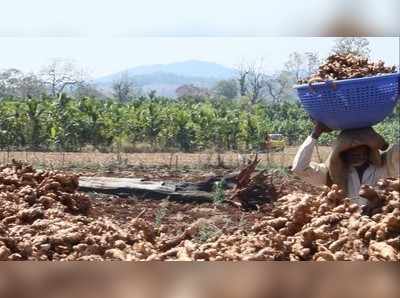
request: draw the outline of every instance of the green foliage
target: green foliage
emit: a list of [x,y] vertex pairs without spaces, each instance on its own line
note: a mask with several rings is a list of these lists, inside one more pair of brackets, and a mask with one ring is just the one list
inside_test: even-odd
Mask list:
[[154,223],[157,228],[159,228],[161,225],[163,220],[166,216],[168,212],[168,209],[165,207],[159,207],[155,212],[155,218]]
[[225,97],[227,99],[234,99],[237,95],[239,91],[239,88],[237,83],[236,80],[232,79],[230,80],[222,80],[218,82],[214,88],[214,91],[216,95]]
[[225,186],[223,181],[218,181],[220,182],[216,182],[214,186],[213,201],[214,204],[221,204],[225,199]]
[[[155,151],[180,151],[189,152],[210,149],[219,151],[232,150],[260,150],[267,133],[279,133],[284,135],[289,145],[298,145],[310,134],[313,125],[307,114],[298,102],[264,103],[253,105],[244,97],[237,101],[220,98],[205,98],[201,101],[190,98],[175,100],[156,96],[151,99],[143,97],[124,103],[87,97],[77,98],[63,96],[59,99],[41,98],[20,99],[8,98],[0,101],[0,148],[5,149],[24,150],[29,149],[63,151],[80,151],[86,147],[90,147],[100,151],[111,151],[122,152],[131,144],[131,148],[145,144]],[[399,139],[399,125],[400,109],[398,104],[394,114],[375,127],[391,143]],[[336,133],[321,136],[320,144],[329,144],[334,140]]]
[[205,224],[200,225],[199,230],[197,234],[194,238],[194,241],[197,243],[205,243],[211,239],[212,238],[220,236],[222,232],[219,228],[212,224],[208,224],[204,223]]

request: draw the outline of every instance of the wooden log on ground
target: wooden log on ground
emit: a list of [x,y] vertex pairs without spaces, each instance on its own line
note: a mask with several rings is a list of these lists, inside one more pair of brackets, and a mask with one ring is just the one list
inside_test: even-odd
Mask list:
[[175,183],[159,181],[147,181],[142,179],[130,178],[100,177],[79,177],[79,191],[86,192],[93,192],[117,195],[122,196],[127,196],[131,195],[148,199],[167,199],[183,202],[196,202],[201,203],[208,202],[212,202],[212,193],[207,191],[199,190],[194,183],[185,187],[179,186],[178,188]]
[[194,182],[182,182],[175,184],[176,190],[193,191],[199,191],[212,192],[214,189],[215,183],[218,182],[222,181],[227,189],[233,188],[236,184],[236,179],[238,175],[241,172],[233,172],[235,173],[230,173],[223,176],[212,176],[203,181],[192,183]]

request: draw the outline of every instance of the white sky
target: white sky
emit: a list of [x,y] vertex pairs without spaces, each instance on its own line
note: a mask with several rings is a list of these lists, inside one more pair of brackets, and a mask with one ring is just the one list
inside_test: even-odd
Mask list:
[[[334,43],[335,38],[269,37],[240,37],[236,38],[222,37],[172,37],[123,38],[101,37],[81,38],[27,38],[0,38],[0,69],[13,67],[25,71],[37,71],[55,58],[64,58],[73,60],[90,73],[92,77],[97,77],[140,65],[170,63],[194,59],[219,63],[228,66],[234,66],[243,61],[250,62],[261,58],[267,71],[274,71],[280,69],[287,60],[290,53],[295,52],[317,51],[321,57],[327,56]],[[373,59],[383,59],[388,65],[399,64],[399,39],[387,37],[370,38],[371,55]]]
[[[322,56],[326,56],[333,44],[333,39],[325,38],[293,38],[277,36],[317,36],[326,34],[332,24],[341,24],[344,17],[359,24],[360,32],[392,32],[400,27],[399,23],[400,0],[309,0],[305,1],[293,0],[257,0],[0,0],[0,69],[14,67],[26,71],[36,71],[48,63],[54,58],[65,58],[74,60],[95,77],[111,73],[139,65],[174,62],[195,59],[215,62],[229,66],[236,65],[243,60],[248,61],[262,58],[267,69],[272,71],[281,68],[291,52],[317,51]],[[372,58],[383,58],[389,64],[398,64],[399,50],[398,39],[390,38],[371,38]]]
[[[363,22],[367,26],[387,32],[399,29],[399,14],[400,6],[398,0],[308,0],[304,1],[294,0],[0,0],[0,36],[18,37],[59,36],[77,37],[98,36],[128,37],[137,36],[254,36],[289,35],[293,36],[307,32],[320,32],[324,24],[334,17],[350,14],[352,20]],[[306,34],[313,37],[318,34]]]

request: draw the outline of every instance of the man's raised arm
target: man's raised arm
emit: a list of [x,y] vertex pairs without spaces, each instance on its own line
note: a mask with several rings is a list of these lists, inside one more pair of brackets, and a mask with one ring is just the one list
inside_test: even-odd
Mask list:
[[303,144],[299,148],[292,165],[292,170],[294,173],[305,181],[313,185],[319,186],[327,184],[327,178],[328,170],[325,164],[320,164],[312,162],[312,157],[315,146],[320,135],[324,132],[328,132],[331,130],[322,124],[317,123],[314,128],[313,133],[307,137]]

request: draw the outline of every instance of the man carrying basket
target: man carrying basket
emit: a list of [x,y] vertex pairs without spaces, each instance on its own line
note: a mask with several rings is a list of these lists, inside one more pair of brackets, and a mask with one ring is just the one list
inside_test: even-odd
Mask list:
[[367,205],[367,200],[359,196],[361,185],[375,185],[380,178],[400,177],[400,159],[399,144],[389,145],[383,138],[371,128],[366,128],[341,131],[326,162],[324,163],[315,163],[311,161],[313,152],[318,139],[322,133],[332,131],[328,127],[321,123],[316,123],[312,133],[304,142],[299,149],[294,159],[292,167],[293,172],[305,181],[313,185],[317,186],[337,184],[343,190],[347,196],[360,205]]

